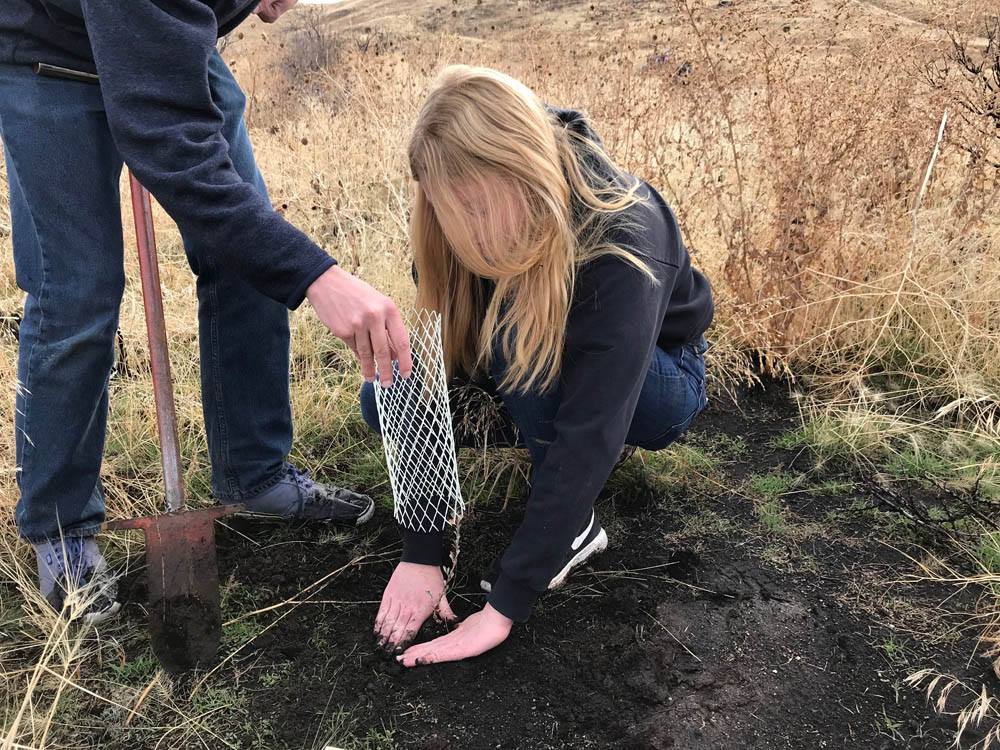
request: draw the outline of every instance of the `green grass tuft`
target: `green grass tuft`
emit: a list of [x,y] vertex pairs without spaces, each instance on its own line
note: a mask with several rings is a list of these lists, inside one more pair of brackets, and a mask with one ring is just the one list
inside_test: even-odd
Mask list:
[[760,503],[756,507],[756,511],[760,522],[767,531],[773,534],[784,535],[788,533],[789,529],[784,515],[784,511],[780,503],[776,498],[772,498]]
[[779,472],[753,475],[748,479],[747,485],[751,492],[762,497],[771,499],[776,498],[792,490],[800,482],[800,477],[791,473]]

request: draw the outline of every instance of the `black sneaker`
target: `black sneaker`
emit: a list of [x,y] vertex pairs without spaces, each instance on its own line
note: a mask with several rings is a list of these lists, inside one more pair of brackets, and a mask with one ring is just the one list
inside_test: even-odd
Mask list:
[[283,476],[272,486],[255,496],[242,501],[246,510],[238,514],[245,517],[279,519],[318,522],[349,526],[360,526],[372,518],[375,506],[374,501],[366,495],[314,481],[307,471],[302,471],[287,463]]
[[622,466],[634,455],[637,450],[637,446],[625,445],[622,450],[618,459],[612,468],[612,472],[617,471]]
[[[557,574],[553,577],[548,586],[548,590],[555,590],[562,586],[572,570],[585,562],[592,556],[605,550],[608,543],[607,534],[596,517],[596,512],[593,512],[582,532],[574,539],[566,556],[565,563]],[[481,590],[490,594],[493,585],[499,577],[500,573],[499,559],[494,559],[489,569],[480,583]]]

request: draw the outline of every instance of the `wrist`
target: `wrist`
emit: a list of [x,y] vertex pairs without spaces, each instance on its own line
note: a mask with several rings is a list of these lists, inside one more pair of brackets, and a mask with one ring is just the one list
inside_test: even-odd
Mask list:
[[312,282],[306,291],[306,297],[311,301],[320,290],[325,289],[337,284],[343,276],[348,274],[338,265],[334,265],[326,270]]
[[430,532],[421,532],[410,530],[400,527],[403,542],[402,561],[406,562],[440,566],[447,560],[444,544],[444,533],[440,531]]
[[528,620],[538,598],[539,594],[528,586],[514,580],[502,572],[493,586],[488,598],[488,602],[493,609],[516,622],[524,622]]
[[441,572],[441,568],[439,565],[406,561],[400,560],[396,567],[400,568],[422,572],[429,571],[436,571]]
[[483,609],[484,615],[490,622],[504,628],[509,632],[512,628],[514,621],[493,608],[491,604],[487,603]]

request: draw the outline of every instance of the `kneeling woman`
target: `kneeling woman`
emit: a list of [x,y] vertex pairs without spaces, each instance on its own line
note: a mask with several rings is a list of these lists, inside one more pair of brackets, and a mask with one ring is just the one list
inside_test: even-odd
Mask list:
[[[673,214],[654,188],[614,166],[587,120],[578,112],[547,107],[522,83],[493,70],[455,65],[442,71],[420,113],[409,148],[412,176],[418,182],[410,229],[417,279],[417,304],[441,313],[445,359],[450,375],[484,382],[498,396],[532,459],[531,488],[522,523],[483,588],[489,588],[488,604],[442,638],[408,648],[399,658],[407,666],[462,659],[480,654],[504,641],[514,622],[526,621],[541,593],[562,583],[569,571],[608,544],[593,505],[626,444],[657,451],[680,437],[705,405],[704,333],[713,318],[710,284],[691,264]],[[387,648],[404,647],[431,613],[453,618],[443,593],[441,536],[404,532],[404,553],[385,591],[374,629]],[[379,430],[372,384],[362,390],[362,411],[370,426]]]

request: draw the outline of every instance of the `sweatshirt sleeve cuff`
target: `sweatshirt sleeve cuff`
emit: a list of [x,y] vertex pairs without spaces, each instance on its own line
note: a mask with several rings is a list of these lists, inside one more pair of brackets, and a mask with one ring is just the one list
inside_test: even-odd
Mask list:
[[516,622],[522,623],[528,620],[540,594],[514,581],[505,574],[501,573],[496,583],[492,586],[488,601],[491,606],[505,616]]
[[329,256],[324,256],[317,265],[313,267],[309,273],[304,276],[301,282],[293,291],[290,295],[286,303],[287,307],[291,310],[295,310],[300,306],[304,299],[308,288],[324,273],[330,268],[337,265],[337,261]]
[[405,562],[428,565],[441,565],[445,562],[444,545],[444,533],[440,531],[427,533],[414,531],[400,527],[403,540],[403,550],[401,561]]

